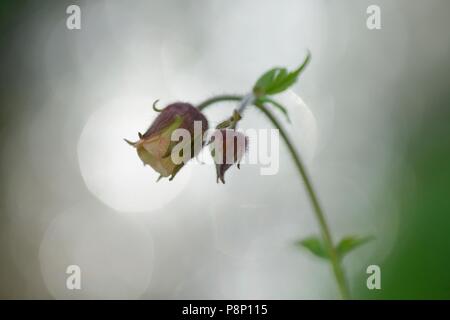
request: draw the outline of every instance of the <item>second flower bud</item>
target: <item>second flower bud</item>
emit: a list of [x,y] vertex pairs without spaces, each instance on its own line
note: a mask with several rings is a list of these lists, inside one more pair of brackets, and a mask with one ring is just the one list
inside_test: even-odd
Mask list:
[[241,132],[230,129],[218,129],[213,134],[209,143],[212,157],[214,158],[215,166],[216,166],[217,182],[225,183],[224,176],[225,173],[232,165],[237,164],[239,170],[239,164],[248,147],[248,137]]

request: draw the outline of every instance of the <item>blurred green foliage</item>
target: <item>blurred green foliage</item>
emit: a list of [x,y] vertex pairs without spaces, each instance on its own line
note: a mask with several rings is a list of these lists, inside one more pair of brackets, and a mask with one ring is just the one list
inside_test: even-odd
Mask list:
[[18,17],[17,14],[20,10],[26,3],[28,1],[24,0],[4,0],[0,1],[0,34],[2,33],[3,29],[7,23]]
[[[421,126],[410,139],[410,144],[404,148],[405,170],[404,175],[413,173],[413,179],[398,179],[396,187],[396,197],[400,212],[400,228],[395,243],[395,247],[387,259],[381,265],[381,290],[369,290],[365,287],[367,275],[362,273],[357,281],[357,298],[370,299],[450,299],[450,235],[449,231],[450,221],[450,95],[444,93],[429,99],[429,103],[425,108]],[[395,177],[402,176],[402,172],[396,172]]]

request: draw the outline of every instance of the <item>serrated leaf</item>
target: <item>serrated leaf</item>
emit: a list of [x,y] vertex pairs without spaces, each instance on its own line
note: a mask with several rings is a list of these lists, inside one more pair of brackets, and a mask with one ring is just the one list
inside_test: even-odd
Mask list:
[[286,78],[289,75],[287,69],[283,68],[279,69],[279,72],[275,73],[275,75],[272,82],[266,87],[266,93],[270,92],[272,89],[277,87],[284,82]]
[[307,57],[300,67],[293,71],[288,73],[286,68],[274,68],[270,70],[265,73],[259,78],[254,86],[253,91],[256,96],[271,95],[283,92],[291,86],[296,82],[298,77],[301,72],[307,65],[310,59],[310,54],[308,53]]
[[342,258],[348,253],[353,250],[362,245],[372,240],[374,238],[370,236],[366,237],[348,236],[346,237],[345,237],[337,244],[336,248],[336,252],[339,257]]
[[266,94],[273,95],[281,92],[284,91],[294,84],[297,80],[299,75],[304,68],[305,68],[308,63],[310,59],[310,55],[309,52],[305,60],[299,68],[279,79],[277,79],[278,81],[271,86],[269,86],[266,90]]
[[329,258],[327,251],[324,246],[322,240],[317,237],[313,236],[299,241],[296,244],[307,249],[313,254],[318,257],[325,259]]
[[262,95],[266,94],[267,88],[271,87],[276,80],[277,78],[278,80],[281,74],[281,77],[285,77],[288,71],[284,68],[273,68],[265,73],[259,78],[254,86],[253,90],[256,95]]

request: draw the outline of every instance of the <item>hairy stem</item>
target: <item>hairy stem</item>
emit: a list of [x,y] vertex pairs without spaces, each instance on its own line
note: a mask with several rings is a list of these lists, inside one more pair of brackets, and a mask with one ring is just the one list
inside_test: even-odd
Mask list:
[[216,96],[209,99],[203,102],[196,107],[201,111],[207,107],[215,103],[227,101],[241,101],[243,98],[243,96],[239,95],[223,95],[219,96]]
[[[314,213],[318,221],[322,237],[329,255],[332,267],[341,296],[344,300],[349,298],[349,293],[343,270],[335,248],[327,222],[315,191],[308,175],[299,155],[282,126],[271,112],[267,109],[263,103],[257,102],[254,105],[266,115],[266,116],[279,131],[281,136],[286,144],[298,171],[304,183],[313,208]],[[211,105],[218,102],[229,101],[241,101],[244,96],[234,95],[224,95],[211,98],[198,105],[198,109],[202,110]]]
[[335,249],[329,228],[315,191],[308,175],[299,155],[296,151],[287,134],[281,125],[271,112],[262,104],[257,104],[256,107],[263,112],[272,123],[279,131],[281,136],[285,142],[297,168],[305,184],[307,192],[312,204],[316,218],[318,220],[322,236],[328,251],[333,270],[339,289],[342,299],[349,299],[349,294],[343,270]]

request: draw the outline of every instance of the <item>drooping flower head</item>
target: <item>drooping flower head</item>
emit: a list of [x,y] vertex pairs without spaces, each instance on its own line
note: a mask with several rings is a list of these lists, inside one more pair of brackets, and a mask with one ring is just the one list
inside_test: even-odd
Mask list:
[[[139,140],[136,142],[131,142],[125,139],[128,143],[136,148],[138,155],[145,165],[149,165],[160,174],[160,178],[171,176],[170,181],[183,166],[185,162],[179,163],[175,163],[171,155],[172,149],[179,142],[171,140],[172,134],[176,129],[183,129],[187,130],[191,137],[188,142],[192,151],[189,158],[196,156],[204,144],[203,135],[208,129],[208,122],[205,116],[197,109],[188,103],[177,102],[169,105],[163,109],[148,129],[143,135],[139,133]],[[194,130],[196,121],[200,125],[198,130]],[[195,148],[198,144],[200,147]]]
[[211,139],[210,144],[211,153],[215,162],[217,178],[217,182],[225,183],[224,176],[225,173],[232,165],[237,163],[238,170],[240,167],[240,162],[248,147],[248,137],[238,131],[231,129],[220,129],[215,131]]

